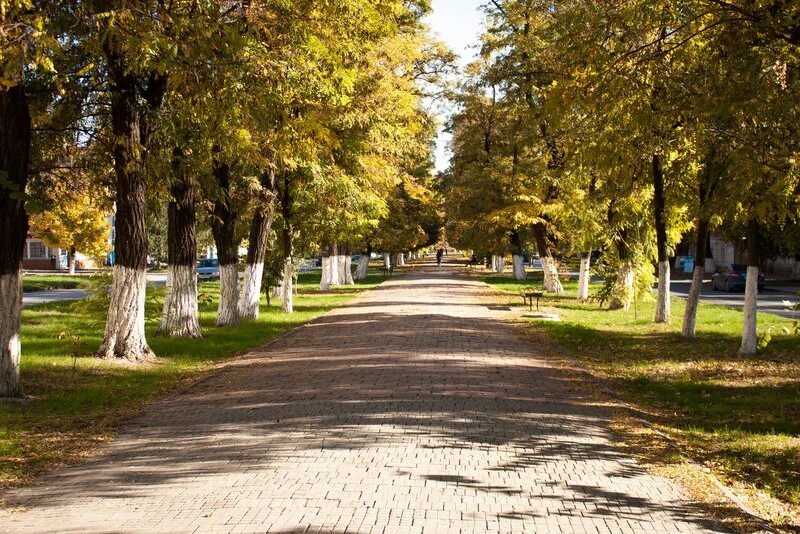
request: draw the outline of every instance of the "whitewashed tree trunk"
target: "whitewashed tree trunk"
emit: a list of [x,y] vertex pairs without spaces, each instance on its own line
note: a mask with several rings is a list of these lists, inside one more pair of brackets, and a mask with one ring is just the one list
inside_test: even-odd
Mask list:
[[696,329],[696,314],[697,309],[704,276],[704,265],[694,267],[692,282],[686,301],[682,331],[683,337],[690,338],[694,338]]
[[284,258],[284,266],[282,292],[282,297],[283,301],[282,306],[282,311],[285,313],[293,313],[293,291],[292,262],[291,257]]
[[338,254],[330,255],[329,275],[330,285],[333,286],[340,285],[340,274],[339,261],[340,257]]
[[104,341],[100,348],[98,355],[105,359],[123,359],[131,361],[148,361],[154,359],[154,355],[146,342],[144,317],[146,288],[146,271],[142,269],[136,269],[120,265],[115,265],[113,271],[113,279],[111,291],[111,298],[104,335]]
[[740,350],[740,354],[747,355],[755,354],[757,349],[757,311],[758,289],[757,291],[759,267],[755,266],[748,266],[745,290],[745,299],[742,340]]
[[671,320],[670,279],[670,266],[668,261],[658,262],[658,289],[657,296],[655,317],[654,321],[657,323],[667,323]]
[[580,261],[577,297],[578,301],[588,301],[589,295],[590,267],[591,251],[587,253],[581,254]]
[[354,281],[352,269],[352,256],[348,254],[344,258],[344,268],[345,274],[344,283],[348,285],[354,285]]
[[359,280],[363,280],[367,278],[370,258],[368,254],[363,254],[360,258],[357,267],[356,272],[355,279]]
[[347,284],[347,271],[346,273],[347,265],[347,255],[340,255],[337,257],[338,275],[339,284],[343,285]]
[[493,254],[491,260],[491,268],[493,272],[497,272],[497,262],[498,256]]
[[404,254],[402,253],[397,253],[396,256],[395,266],[403,266],[405,265],[405,261]]
[[331,283],[331,256],[322,256],[321,264],[322,270],[321,268],[320,290],[324,292],[330,291]]
[[219,327],[234,327],[239,325],[238,301],[239,285],[238,271],[235,264],[220,265],[220,300],[216,318],[215,325]]
[[264,262],[251,264],[251,263],[246,264],[241,293],[239,299],[239,315],[241,318],[258,319],[261,293],[261,288],[264,266]]
[[520,280],[526,280],[527,276],[524,266],[524,260],[523,256],[514,254],[516,255],[512,255],[513,269],[513,274],[515,279]]
[[390,253],[383,253],[384,268],[389,269],[391,268],[391,257]]
[[633,264],[628,261],[622,263],[618,269],[617,276],[613,289],[609,305],[609,309],[614,310],[618,309],[629,310],[633,294],[634,272]]
[[503,273],[505,269],[505,257],[501,255],[498,255],[496,261],[495,272],[499,273]]
[[194,266],[188,265],[176,265],[168,264],[167,286],[162,315],[157,334],[173,337],[202,338],[198,316],[197,297],[197,277]]
[[17,270],[16,272],[0,275],[0,397],[18,397],[21,393],[19,378],[19,369],[21,349],[20,334],[20,317],[22,305],[22,278],[21,271]]
[[559,278],[557,265],[554,259],[549,256],[544,256],[540,258],[542,263],[544,276],[543,285],[543,289],[545,292],[554,293],[558,295],[562,294],[564,291],[563,286]]
[[71,247],[68,251],[68,274],[74,275],[76,270],[76,257],[75,259],[76,252],[75,247]]

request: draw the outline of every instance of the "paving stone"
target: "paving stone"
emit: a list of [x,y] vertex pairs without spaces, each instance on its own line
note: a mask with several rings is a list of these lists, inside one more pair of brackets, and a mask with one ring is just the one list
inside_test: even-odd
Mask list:
[[527,532],[547,533],[610,532],[722,532],[669,481],[649,474],[614,446],[607,411],[593,404],[525,340],[518,338],[502,307],[487,307],[480,298],[484,285],[455,278],[445,269],[420,267],[387,283],[272,344],[238,359],[187,393],[154,404],[97,457],[43,477],[34,485],[5,495],[7,507],[0,518],[0,532],[328,532],[332,533]]

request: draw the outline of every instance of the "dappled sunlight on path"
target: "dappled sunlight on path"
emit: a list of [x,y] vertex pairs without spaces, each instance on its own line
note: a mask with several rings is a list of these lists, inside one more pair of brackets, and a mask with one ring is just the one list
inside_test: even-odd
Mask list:
[[648,474],[613,446],[606,412],[585,399],[565,375],[536,356],[536,348],[518,337],[502,311],[481,303],[482,284],[453,278],[450,269],[424,266],[388,282],[357,300],[230,364],[183,395],[159,402],[133,423],[99,457],[45,477],[34,486],[7,496],[8,504],[28,508],[0,518],[2,530],[33,532],[103,531],[438,532],[592,532],[715,531],[672,483]]

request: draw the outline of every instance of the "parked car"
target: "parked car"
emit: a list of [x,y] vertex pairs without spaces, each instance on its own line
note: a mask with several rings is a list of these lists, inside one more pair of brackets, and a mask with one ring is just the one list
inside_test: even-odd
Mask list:
[[[741,264],[732,264],[728,266],[718,269],[716,273],[712,276],[711,284],[713,290],[722,290],[730,292],[736,290],[744,290],[746,285],[747,269],[747,265]],[[765,284],[765,279],[763,274],[759,270],[757,286],[758,291],[762,291]]]
[[211,280],[219,280],[220,276],[220,268],[218,259],[203,259],[198,262],[197,269],[198,281]]

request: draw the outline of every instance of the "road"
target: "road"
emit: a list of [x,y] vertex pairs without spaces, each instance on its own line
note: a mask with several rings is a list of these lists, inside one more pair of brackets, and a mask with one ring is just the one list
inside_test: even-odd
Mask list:
[[[87,292],[82,289],[76,288],[74,289],[55,289],[48,291],[38,291],[23,294],[23,306],[35,305],[53,302],[68,301],[83,299],[88,296]],[[147,281],[157,286],[166,285],[166,273],[147,273]]]
[[[796,301],[800,298],[788,288],[770,288],[768,283],[766,288],[758,295],[758,311],[791,318],[794,312],[784,309],[784,300]],[[703,286],[701,293],[701,301],[727,306],[744,307],[744,292],[730,292],[714,291],[708,280]],[[670,285],[672,293],[676,296],[684,298],[688,295],[691,280],[673,280]]]

